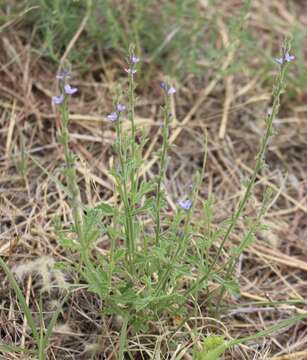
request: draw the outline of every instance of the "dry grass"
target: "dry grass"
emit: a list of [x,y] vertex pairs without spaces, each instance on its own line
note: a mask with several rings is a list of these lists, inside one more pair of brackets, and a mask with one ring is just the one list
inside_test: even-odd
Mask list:
[[[54,74],[56,69],[31,51],[31,43],[27,43],[22,35],[15,31],[13,22],[2,31],[0,61],[1,65],[0,166],[1,211],[0,226],[0,252],[22,281],[27,300],[35,304],[35,297],[42,285],[65,283],[65,277],[51,273],[47,263],[70,257],[56,242],[52,221],[55,214],[60,214],[65,225],[70,223],[71,215],[65,194],[28,158],[25,174],[17,170],[23,147],[51,173],[58,174],[57,169],[63,166],[63,153],[55,138],[60,121],[56,110],[50,106],[50,97],[54,92]],[[226,311],[220,321],[208,318],[206,309],[199,308],[198,318],[192,318],[173,340],[179,345],[171,360],[182,354],[183,359],[190,359],[187,351],[197,340],[188,327],[196,326],[200,335],[210,332],[223,332],[226,337],[240,337],[272,325],[279,320],[303,310],[299,305],[276,305],[269,307],[244,307],[245,302],[262,301],[298,300],[307,298],[307,182],[307,153],[306,94],[297,88],[296,96],[291,98],[284,97],[281,112],[276,122],[278,133],[274,138],[267,157],[268,166],[259,178],[252,203],[247,211],[252,213],[259,204],[258,194],[268,183],[274,191],[274,199],[265,220],[270,230],[260,235],[248,251],[243,254],[236,270],[241,286],[241,298],[228,298],[231,309]],[[216,225],[226,218],[241,191],[241,181],[250,173],[263,127],[262,121],[270,104],[270,83],[264,82],[256,59],[250,66],[256,68],[253,77],[243,74],[229,75],[222,79],[208,74],[201,82],[190,76],[180,87],[173,105],[176,117],[171,134],[171,142],[177,146],[172,152],[168,176],[169,204],[171,209],[190,182],[189,175],[202,165],[205,133],[208,133],[208,161],[205,179],[200,194],[204,199],[213,191],[216,197]],[[94,204],[103,199],[108,200],[113,197],[113,186],[108,171],[114,160],[111,146],[116,136],[103,116],[111,109],[112,91],[117,81],[125,82],[120,61],[105,61],[105,53],[99,53],[92,69],[81,79],[76,75],[73,83],[81,89],[79,96],[72,101],[71,145],[80,160],[77,165],[83,199],[87,204]],[[98,298],[81,287],[75,289],[62,313],[49,349],[49,359],[89,359],[91,353],[97,351],[96,359],[113,359],[117,348],[120,320],[100,316],[101,303]],[[307,26],[307,10],[305,1],[271,1],[259,0],[254,2],[249,24],[261,36],[263,45],[277,49],[282,35],[287,35],[289,26],[294,23],[303,28]],[[257,346],[241,346],[225,355],[225,359],[251,359],[292,360],[307,359],[307,324],[299,323],[259,342]],[[13,291],[8,286],[8,282],[1,272],[0,309],[1,339],[7,343],[31,346],[31,340],[26,333],[26,322],[19,310]],[[157,80],[147,93],[143,93],[137,108],[138,122],[146,128],[151,140],[146,153],[146,177],[154,176],[156,160],[151,153],[159,145],[155,136],[159,122],[159,106],[162,102]],[[165,336],[175,328],[178,320],[172,319],[169,323],[153,324],[157,332],[129,339],[130,350],[149,358],[158,358],[159,349],[168,347]],[[53,289],[46,292],[44,296],[50,312],[54,309],[58,301],[60,291]],[[217,46],[229,42],[221,19],[221,33]],[[3,359],[24,359],[27,357],[4,354]],[[225,13],[237,2],[233,0],[224,5]],[[231,52],[224,62],[225,68],[233,61]],[[77,46],[80,30],[71,46]],[[242,220],[239,228],[244,229],[245,225]],[[296,76],[295,64],[291,70]],[[270,25],[274,17],[274,30]],[[234,243],[240,239],[233,236]],[[51,316],[46,312],[46,321]]]

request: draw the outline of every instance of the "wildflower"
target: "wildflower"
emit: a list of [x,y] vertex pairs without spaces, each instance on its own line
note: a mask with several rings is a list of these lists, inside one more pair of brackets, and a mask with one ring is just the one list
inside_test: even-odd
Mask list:
[[188,199],[184,200],[179,201],[179,203],[178,203],[181,208],[187,211],[190,210],[190,209],[192,205],[192,200]]
[[293,55],[289,55],[289,53],[286,53],[285,56],[285,60],[288,62],[294,61],[295,60],[295,56]]
[[133,57],[132,55],[130,59],[132,64],[136,64],[139,63],[140,59],[137,57],[133,55]]
[[119,116],[117,112],[113,112],[111,113],[107,116],[107,119],[112,122],[114,122],[118,120]]
[[117,112],[121,112],[125,111],[126,107],[125,105],[119,103],[119,104],[116,105],[116,108]]
[[167,95],[171,95],[176,93],[176,89],[168,84],[164,82],[162,82],[161,81],[160,86],[167,94]]
[[69,69],[65,68],[62,73],[61,73],[58,75],[56,75],[56,78],[60,80],[64,80],[66,78],[70,78],[69,73],[70,73]]
[[124,69],[128,74],[133,75],[138,71],[135,69],[135,65],[139,63],[140,61],[141,60],[137,57],[133,55],[131,55],[129,59],[129,69]]
[[160,85],[161,89],[165,90],[166,92],[168,89],[168,85],[164,82],[160,82]]
[[64,96],[62,93],[61,95],[55,96],[52,97],[52,103],[56,105],[62,104],[64,100]]
[[283,57],[279,58],[275,58],[275,60],[278,64],[282,65],[286,63],[286,62],[290,62],[294,60],[295,60],[295,56],[293,55],[291,55],[287,52]]
[[167,93],[169,95],[171,95],[176,93],[176,89],[175,88],[171,86],[168,90]]
[[64,86],[64,90],[66,94],[71,95],[77,92],[78,90],[78,88],[71,87],[69,84],[67,84]]

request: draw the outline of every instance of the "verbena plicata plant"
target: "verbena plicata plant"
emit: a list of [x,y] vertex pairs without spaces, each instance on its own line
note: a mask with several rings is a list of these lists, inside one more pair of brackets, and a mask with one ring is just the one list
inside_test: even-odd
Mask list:
[[[162,121],[159,128],[160,148],[154,156],[159,166],[155,178],[148,180],[145,176],[144,150],[149,140],[144,131],[138,128],[135,121],[135,82],[140,60],[134,53],[134,48],[130,47],[126,71],[128,78],[128,88],[125,96],[119,92],[114,100],[114,110],[107,117],[116,130],[117,137],[113,146],[117,159],[110,171],[114,184],[114,196],[112,202],[102,202],[91,208],[82,202],[74,164],[76,159],[69,146],[69,98],[79,90],[69,84],[70,71],[66,69],[57,76],[61,93],[51,99],[61,112],[62,126],[59,141],[64,148],[66,185],[60,185],[69,198],[73,220],[71,229],[63,228],[59,219],[55,222],[59,243],[70,252],[70,264],[61,264],[62,268],[78,275],[74,277],[102,300],[102,313],[115,316],[120,320],[121,328],[117,358],[122,359],[127,351],[127,335],[152,332],[151,323],[169,318],[177,319],[178,329],[190,318],[191,308],[206,307],[213,316],[219,316],[224,297],[228,293],[235,295],[239,293],[239,287],[234,272],[237,261],[244,250],[248,247],[257,231],[263,229],[262,220],[270,201],[270,190],[265,191],[261,208],[257,217],[250,221],[247,232],[240,235],[241,243],[232,246],[227,258],[221,256],[251,196],[257,176],[265,164],[264,157],[273,132],[273,120],[279,109],[281,95],[284,89],[287,63],[295,59],[289,53],[289,48],[286,43],[281,58],[275,60],[280,68],[274,88],[272,107],[265,120],[265,131],[261,141],[252,175],[244,185],[243,195],[230,218],[217,228],[212,226],[213,208],[213,197],[201,201],[198,192],[202,183],[205,167],[205,158],[203,169],[193,177],[193,185],[184,198],[178,199],[176,212],[169,209],[165,185],[170,146],[169,137],[172,127],[171,99],[177,90],[166,82],[161,83],[161,90],[164,94],[165,104],[161,107]],[[195,359],[216,359],[229,347],[271,332],[307,316],[303,314],[247,338],[227,342],[219,337],[204,342],[204,348],[194,351]],[[38,345],[37,352],[39,359],[45,359],[44,351],[59,313],[59,308],[46,331],[38,330],[18,285],[2,259],[0,263],[7,273]],[[197,222],[193,222],[193,212],[196,207],[203,212]],[[104,252],[98,251],[101,240],[108,244]],[[129,121],[129,128],[123,125]]]

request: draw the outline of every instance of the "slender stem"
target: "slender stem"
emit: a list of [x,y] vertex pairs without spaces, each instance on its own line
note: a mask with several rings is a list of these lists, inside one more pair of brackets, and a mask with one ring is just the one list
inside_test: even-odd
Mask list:
[[157,184],[156,207],[156,211],[155,224],[156,222],[155,231],[155,239],[157,247],[159,245],[159,241],[161,230],[160,218],[161,216],[160,211],[161,213],[161,204],[162,190],[161,192],[162,182],[165,177],[167,161],[168,140],[169,134],[170,112],[170,102],[168,97],[166,100],[166,105],[164,109],[164,121],[162,131],[163,139],[162,146],[162,150],[160,160],[160,172],[157,179]]
[[[255,168],[247,186],[245,192],[231,223],[228,228],[216,255],[213,261],[208,268],[208,271],[188,289],[184,292],[185,297],[192,292],[205,281],[208,279],[220,255],[225,243],[236,224],[241,214],[241,213],[249,198],[254,184],[258,174],[262,167],[264,162],[263,158],[268,146],[272,134],[273,126],[273,121],[278,112],[280,104],[280,97],[284,87],[284,82],[286,66],[282,64],[273,93],[273,104],[271,112],[268,115],[266,119],[266,129],[265,134],[261,142],[260,148],[256,158]],[[174,332],[176,333],[181,326],[191,317],[188,314]],[[221,300],[225,290],[223,285],[219,296],[218,305]],[[215,293],[216,288],[206,299],[202,306],[210,300],[211,296]],[[175,311],[179,313],[184,304],[183,302]]]
[[129,89],[128,93],[129,101],[129,118],[131,125],[131,157],[133,165],[133,169],[130,169],[129,173],[130,177],[131,194],[132,195],[128,196],[128,192],[126,192],[127,198],[127,206],[126,211],[127,211],[129,234],[129,243],[130,261],[132,265],[135,249],[135,243],[134,232],[133,219],[132,208],[134,205],[134,195],[137,188],[137,175],[134,170],[134,163],[136,160],[136,141],[135,136],[136,132],[135,123],[135,103],[134,86],[135,88],[134,81],[134,76],[132,72],[129,75]]
[[[234,219],[229,226],[221,244],[214,260],[213,265],[214,266],[223,248],[225,243],[229,236],[232,230],[236,224],[250,196],[259,172],[264,164],[264,156],[268,147],[270,139],[272,135],[273,131],[273,121],[278,112],[280,104],[280,98],[284,85],[285,67],[286,66],[282,65],[277,81],[277,85],[273,93],[273,102],[272,109],[268,116],[266,120],[267,125],[265,134],[262,140],[260,150],[257,155],[256,160],[256,164],[252,175],[249,181],[243,198],[239,205],[237,212],[235,214]],[[218,298],[216,310],[218,311],[220,304],[226,289],[223,284]],[[232,271],[233,266],[229,266],[226,273],[225,280],[229,279]]]
[[134,160],[135,152],[135,135],[136,131],[134,117],[135,119],[135,112],[134,107],[135,107],[134,82],[134,76],[132,72],[132,70],[129,74],[129,89],[128,93],[129,107],[128,116],[129,120],[131,123],[132,145],[132,153],[131,155]]
[[273,103],[271,112],[268,115],[266,119],[266,129],[264,137],[262,139],[259,151],[256,158],[256,162],[253,173],[248,183],[243,197],[233,217],[231,222],[228,227],[213,261],[210,265],[206,274],[205,274],[188,289],[185,293],[185,295],[189,294],[203,282],[209,278],[210,274],[219,258],[226,242],[229,238],[232,231],[236,225],[245,206],[249,199],[258,174],[264,164],[264,155],[267,149],[273,130],[273,121],[278,112],[280,104],[280,98],[284,85],[285,70],[286,66],[282,65],[279,75],[277,79],[277,84],[273,92]]
[[124,204],[125,212],[125,228],[126,240],[127,258],[129,266],[131,273],[133,270],[133,257],[134,253],[133,224],[133,217],[129,200],[127,181],[127,173],[126,168],[127,160],[124,154],[122,132],[120,121],[120,117],[115,124],[118,140],[118,154],[120,163],[121,171],[120,169],[121,174],[120,179],[121,179],[119,185],[121,189],[120,193]]
[[69,113],[67,107],[67,99],[65,99],[64,103],[61,108],[62,116],[62,140],[66,165],[66,172],[67,182],[68,188],[71,194],[71,201],[75,228],[77,233],[79,242],[82,243],[82,209],[80,205],[80,191],[78,186],[77,181],[76,171],[74,165],[74,157],[72,153],[69,148],[69,132],[68,128],[69,120]]

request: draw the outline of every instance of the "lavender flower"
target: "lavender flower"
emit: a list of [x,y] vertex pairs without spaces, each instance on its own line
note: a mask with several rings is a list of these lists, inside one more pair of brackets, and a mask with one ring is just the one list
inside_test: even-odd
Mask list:
[[119,116],[117,112],[113,112],[111,113],[107,116],[107,119],[112,122],[114,122],[118,120]]
[[122,104],[120,104],[120,103],[116,105],[116,108],[117,112],[122,112],[126,110],[126,106]]
[[286,63],[286,62],[290,62],[295,60],[295,56],[293,55],[291,55],[287,52],[283,57],[279,58],[275,58],[275,60],[278,64],[282,65]]
[[176,89],[175,88],[171,86],[168,90],[167,93],[169,95],[171,95],[176,93]]
[[184,200],[179,201],[179,203],[178,203],[180,207],[184,210],[189,211],[191,209],[192,205],[192,200],[188,199]]
[[52,97],[52,103],[56,105],[62,104],[64,100],[64,96],[62,93],[61,95],[55,96]]
[[66,94],[71,95],[77,92],[78,90],[78,88],[71,87],[69,84],[67,84],[64,86],[64,90]]
[[176,89],[168,84],[164,82],[161,82],[160,85],[161,88],[165,91],[167,95],[171,95],[176,93]]
[[160,85],[161,89],[165,90],[166,91],[167,91],[169,87],[168,84],[167,84],[164,82],[160,82]]
[[132,64],[136,64],[139,63],[140,59],[137,57],[133,55],[133,57],[132,55],[130,59]]
[[294,61],[295,60],[295,56],[293,55],[288,54],[290,53],[286,53],[285,56],[285,60],[288,62]]
[[129,69],[125,69],[126,72],[131,75],[133,75],[138,71],[135,69],[135,65],[139,63],[140,61],[141,60],[137,57],[133,55],[132,54],[129,58]]
[[60,80],[64,80],[66,78],[70,78],[69,74],[70,72],[68,68],[65,68],[63,71],[63,72],[58,75],[56,75],[56,78]]

